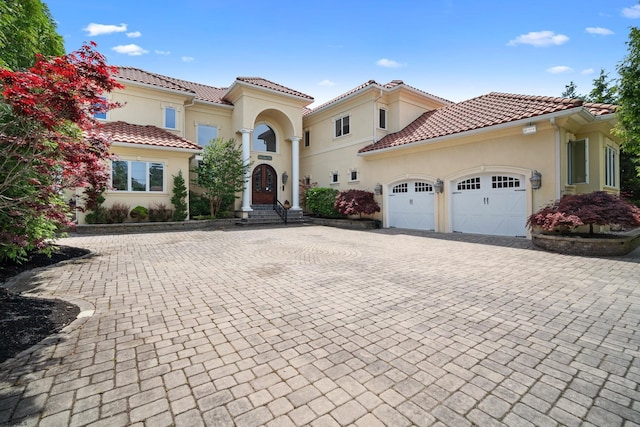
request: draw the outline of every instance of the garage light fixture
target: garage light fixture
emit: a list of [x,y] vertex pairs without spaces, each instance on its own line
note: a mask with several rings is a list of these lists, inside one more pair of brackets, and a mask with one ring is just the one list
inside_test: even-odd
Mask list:
[[374,188],[375,195],[382,195],[382,185],[379,183],[377,183]]
[[444,189],[444,182],[440,179],[439,178],[435,181],[434,186],[434,191],[437,193],[442,193]]
[[536,190],[541,188],[541,174],[539,171],[535,170],[531,173],[530,181],[532,189]]

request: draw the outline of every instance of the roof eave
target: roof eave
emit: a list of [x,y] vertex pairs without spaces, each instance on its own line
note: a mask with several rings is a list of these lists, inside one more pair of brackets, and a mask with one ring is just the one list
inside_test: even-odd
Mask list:
[[416,141],[391,147],[384,148],[358,153],[356,155],[364,157],[374,155],[431,144],[448,140],[460,138],[504,129],[526,125],[530,123],[544,121],[552,119],[577,114],[588,115],[591,121],[596,121],[600,116],[593,116],[584,106],[580,106],[574,108],[557,112],[521,119],[514,121],[456,133],[423,140]]
[[233,105],[226,104],[217,102],[204,100],[196,98],[195,100],[194,98],[194,103],[202,104],[207,105],[212,105],[217,107],[221,107],[231,109],[235,108],[234,107]]
[[306,105],[311,104],[314,100],[313,98],[305,97],[300,96],[273,89],[242,81],[236,79],[233,83],[228,89],[223,99],[227,99],[227,95],[231,93],[236,86],[241,86],[265,91],[270,93],[295,99],[301,101],[306,102],[305,106]]
[[193,149],[174,147],[168,147],[149,144],[131,143],[129,142],[113,141],[110,146],[122,147],[135,148],[139,148],[143,147],[147,148],[160,150],[165,151],[169,151],[190,153],[197,154],[202,153],[202,149]]
[[139,82],[119,77],[115,79],[122,83],[145,88],[149,89],[158,90],[171,93],[178,94],[191,98],[195,98],[196,94],[192,91],[183,91],[175,89],[165,88],[160,86],[147,83]]
[[314,114],[339,104],[357,96],[366,91],[372,89],[370,88],[382,89],[386,90],[376,83],[372,83],[361,88],[353,92],[348,95],[333,101],[329,101],[323,105],[312,110],[304,116],[307,117],[314,115]]

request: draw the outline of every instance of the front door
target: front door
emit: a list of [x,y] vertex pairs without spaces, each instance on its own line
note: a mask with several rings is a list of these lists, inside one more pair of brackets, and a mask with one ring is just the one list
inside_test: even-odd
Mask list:
[[265,164],[260,164],[254,170],[252,176],[252,204],[274,204],[276,200],[277,188],[277,176],[274,169],[270,166]]

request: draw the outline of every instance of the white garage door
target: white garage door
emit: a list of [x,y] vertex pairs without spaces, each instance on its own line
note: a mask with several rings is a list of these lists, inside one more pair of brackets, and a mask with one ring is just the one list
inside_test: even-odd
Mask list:
[[388,197],[388,226],[392,227],[422,230],[434,230],[434,192],[432,184],[424,181],[412,180],[396,184],[392,187]]
[[526,236],[526,191],[524,177],[520,175],[502,174],[493,174],[491,175],[481,175],[462,179],[452,184],[452,223],[454,232],[472,233],[507,236]]

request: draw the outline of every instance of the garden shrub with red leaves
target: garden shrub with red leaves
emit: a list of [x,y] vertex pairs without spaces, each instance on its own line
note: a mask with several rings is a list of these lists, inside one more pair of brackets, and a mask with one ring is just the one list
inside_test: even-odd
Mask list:
[[571,230],[584,225],[590,225],[590,234],[593,234],[593,226],[615,225],[630,228],[640,226],[640,208],[639,208],[615,195],[602,191],[598,191],[590,193],[571,195],[566,195],[532,215],[528,219],[527,224],[529,228],[538,227],[545,231],[556,231],[566,229]]
[[342,191],[336,196],[335,207],[338,212],[344,215],[359,215],[360,217],[363,215],[371,215],[377,212],[380,212],[380,206],[374,198],[374,194],[368,191],[351,189],[352,190]]
[[106,58],[95,50],[95,43],[89,43],[74,53],[48,59],[38,55],[35,65],[27,71],[16,71],[0,68],[0,187],[0,260],[24,260],[30,251],[47,251],[59,228],[68,224],[68,206],[62,197],[62,189],[88,184],[94,187],[98,195],[108,186],[109,172],[105,159],[110,158],[108,136],[99,132],[99,125],[92,115],[118,106],[105,100],[103,94],[121,86],[112,76],[116,70],[106,64]]

